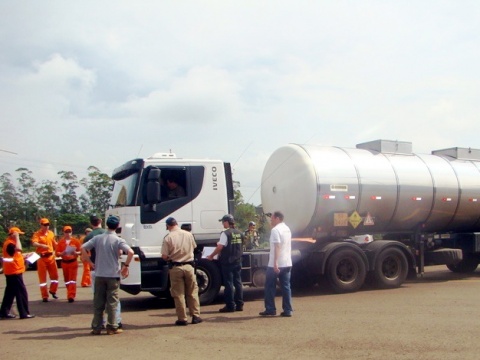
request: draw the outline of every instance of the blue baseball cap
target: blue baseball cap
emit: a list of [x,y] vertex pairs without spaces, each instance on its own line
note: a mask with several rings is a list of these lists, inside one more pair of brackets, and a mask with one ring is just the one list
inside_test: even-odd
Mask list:
[[120,222],[120,218],[118,216],[114,215],[109,215],[106,222],[107,226],[110,228],[114,227],[114,228],[118,227],[118,226]]

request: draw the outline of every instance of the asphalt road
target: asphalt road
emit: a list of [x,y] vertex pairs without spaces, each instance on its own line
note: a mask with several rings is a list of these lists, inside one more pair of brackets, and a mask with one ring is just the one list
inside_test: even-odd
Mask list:
[[[68,304],[64,285],[60,286],[58,293],[61,299],[45,303],[41,302],[35,271],[26,272],[25,278],[30,298],[30,309],[38,317],[30,320],[0,320],[1,358],[76,359],[134,358],[139,359],[378,359],[480,359],[479,322],[480,270],[465,277],[452,273],[444,267],[428,268],[423,278],[408,282],[398,289],[388,290],[363,289],[353,294],[334,294],[323,288],[316,288],[294,293],[293,303],[295,311],[292,318],[261,318],[257,313],[263,310],[263,294],[261,289],[245,289],[245,311],[225,314],[217,312],[222,305],[220,296],[218,303],[202,307],[203,324],[174,327],[175,313],[167,301],[156,299],[148,294],[132,296],[122,292],[122,314],[125,333],[117,335],[89,336],[92,313],[91,288],[79,288],[76,302]],[[5,280],[3,275],[0,284],[0,292],[3,296]],[[277,307],[281,307],[281,299],[277,297]]]

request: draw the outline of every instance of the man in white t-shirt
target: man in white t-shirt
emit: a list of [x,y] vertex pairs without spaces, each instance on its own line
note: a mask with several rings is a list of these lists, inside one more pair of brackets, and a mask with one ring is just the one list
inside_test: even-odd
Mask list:
[[280,315],[286,317],[291,317],[293,312],[291,297],[291,292],[290,283],[292,263],[291,252],[291,232],[288,226],[283,222],[284,216],[280,211],[275,211],[271,217],[271,224],[272,228],[270,238],[270,253],[268,266],[266,274],[266,281],[264,290],[264,294],[265,311],[258,313],[262,316],[276,316],[275,298],[277,279],[278,278],[282,294],[282,305],[283,311]]

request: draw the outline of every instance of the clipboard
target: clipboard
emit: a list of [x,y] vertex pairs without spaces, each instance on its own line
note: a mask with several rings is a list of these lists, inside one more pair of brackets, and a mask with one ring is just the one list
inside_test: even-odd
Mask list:
[[25,260],[31,264],[35,263],[40,257],[40,255],[38,255],[38,254],[34,252],[35,253],[33,253],[29,256]]
[[[211,254],[212,254],[216,247],[204,247],[202,253],[202,258],[206,258],[207,257]],[[214,256],[215,261],[216,260],[218,260],[218,254]]]

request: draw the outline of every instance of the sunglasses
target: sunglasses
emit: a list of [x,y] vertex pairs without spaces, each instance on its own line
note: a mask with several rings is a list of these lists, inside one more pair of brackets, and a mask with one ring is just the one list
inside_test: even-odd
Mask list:
[[71,233],[73,231],[69,230],[66,230],[65,233]]
[[42,226],[49,226],[51,224],[48,223],[46,224],[42,224]]

